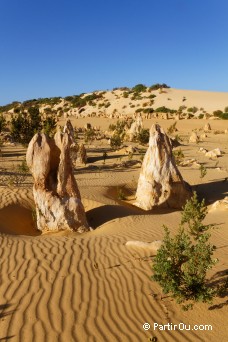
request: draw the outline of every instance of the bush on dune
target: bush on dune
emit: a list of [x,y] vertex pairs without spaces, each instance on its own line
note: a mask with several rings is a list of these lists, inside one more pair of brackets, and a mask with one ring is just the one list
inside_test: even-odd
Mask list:
[[196,193],[194,193],[193,197],[188,201],[183,209],[181,221],[178,232],[175,236],[171,237],[169,229],[164,226],[165,232],[163,243],[156,256],[153,265],[153,274],[152,279],[159,283],[164,293],[169,295],[179,303],[183,304],[182,308],[186,310],[193,307],[195,302],[211,303],[213,298],[217,293],[218,289],[214,287],[209,286],[206,278],[207,272],[217,263],[217,259],[212,258],[215,247],[209,243],[210,234],[207,232],[214,225],[204,225],[203,221],[207,213],[204,200],[201,202],[198,201]]

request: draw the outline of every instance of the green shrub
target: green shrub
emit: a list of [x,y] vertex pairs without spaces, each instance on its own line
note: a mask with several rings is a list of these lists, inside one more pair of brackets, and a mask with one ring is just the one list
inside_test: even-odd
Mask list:
[[0,114],[0,133],[5,129],[6,125],[6,120],[2,114]]
[[117,191],[117,196],[118,200],[126,200],[126,197],[122,189],[123,188],[119,188],[118,186]]
[[112,103],[108,102],[103,106],[106,108],[108,108],[111,104]]
[[190,113],[191,113],[195,114],[198,110],[198,108],[196,107],[191,107],[186,110]]
[[217,111],[213,111],[213,115],[217,117],[221,117],[219,116],[221,115],[224,113],[220,110],[215,110]]
[[43,122],[43,129],[44,133],[51,137],[53,136],[56,130],[56,126],[57,122],[56,118],[54,116],[50,116],[46,118]]
[[117,134],[117,133],[113,135],[110,139],[110,144],[111,148],[119,148],[121,146],[122,142],[122,140],[119,134]]
[[159,283],[164,293],[168,294],[178,302],[183,304],[182,308],[186,310],[193,307],[194,303],[200,301],[206,303],[210,303],[216,294],[216,289],[208,286],[206,278],[207,272],[212,266],[216,264],[217,260],[212,258],[215,247],[208,242],[210,235],[207,231],[212,225],[204,225],[203,221],[207,213],[204,201],[199,202],[195,192],[193,196],[186,204],[182,213],[182,217],[178,232],[174,237],[170,237],[170,232],[168,228],[164,226],[165,234],[161,248],[158,251],[153,264],[153,274],[152,279]]
[[155,110],[156,112],[167,113],[176,113],[177,111],[177,110],[166,108],[168,107],[162,106],[160,107],[159,107]]
[[169,86],[163,83],[163,84],[158,83],[156,84],[155,84],[149,87],[149,90],[157,90],[163,88],[171,88]]
[[201,164],[199,169],[200,173],[200,178],[202,179],[206,176],[207,172],[207,171],[206,167],[202,164]]
[[154,94],[152,94],[148,96],[148,99],[153,99],[157,96]]
[[224,113],[228,113],[228,107],[227,105],[224,109]]
[[167,132],[168,134],[172,134],[177,131],[176,124],[177,126],[177,121],[176,121],[168,127]]
[[15,101],[11,103],[3,106],[0,106],[0,113],[2,113],[6,112],[19,105],[21,105],[21,103],[16,101]]
[[179,165],[180,165],[180,164],[183,160],[185,156],[184,155],[183,151],[180,149],[173,151],[173,155],[175,159],[176,164]]
[[183,105],[179,107],[178,111],[182,112],[183,110],[187,109],[187,107]]
[[228,113],[224,113],[219,117],[224,120],[228,120]]
[[29,142],[32,138],[35,133],[39,132],[42,128],[42,121],[41,116],[39,112],[39,108],[37,106],[33,107],[29,107],[28,112],[29,113],[19,113],[16,117],[12,119],[11,124],[11,132],[13,139],[17,142],[24,144],[28,144]]
[[89,128],[91,129],[87,129],[84,134],[84,135],[85,142],[91,143],[92,140],[93,142],[94,138],[95,140],[96,134],[93,128]]
[[114,124],[110,124],[109,127],[109,131],[114,131],[116,129],[116,125]]
[[133,92],[138,93],[144,92],[148,89],[147,88],[145,85],[141,84],[136,84],[138,85],[135,85],[132,89]]
[[227,120],[228,118],[228,113],[227,112],[223,113],[221,110],[217,110],[213,112],[214,116],[215,116],[221,119]]
[[143,113],[153,113],[154,111],[154,109],[150,107],[148,108],[143,109]]
[[117,122],[115,126],[114,124],[109,126],[109,128],[113,128],[115,129],[111,129],[109,130],[113,130],[111,131],[115,130],[117,135],[123,135],[124,133],[125,127],[127,124],[126,120],[117,120]]
[[131,100],[141,100],[142,98],[143,97],[139,94],[141,93],[135,92],[134,92],[131,98]]
[[28,167],[25,159],[24,158],[19,166],[18,164],[18,171],[22,173],[28,173],[29,172],[29,168]]
[[21,109],[20,107],[16,107],[15,109],[14,107],[14,113],[16,114],[20,113]]
[[147,144],[149,141],[150,134],[149,133],[149,129],[141,129],[141,131],[137,134],[136,139],[140,144]]
[[125,92],[127,91],[123,92],[123,96],[124,98],[128,98],[129,94],[129,92]]

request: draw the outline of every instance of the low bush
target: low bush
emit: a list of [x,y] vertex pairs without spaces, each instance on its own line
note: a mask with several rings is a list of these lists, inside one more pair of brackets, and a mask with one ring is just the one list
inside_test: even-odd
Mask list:
[[119,134],[117,134],[117,133],[113,135],[110,139],[110,144],[111,148],[115,149],[120,147],[122,144],[122,140]]
[[2,114],[0,114],[0,133],[5,129],[6,125],[6,120]]
[[183,151],[179,148],[180,149],[176,150],[173,151],[173,155],[175,159],[176,164],[179,165],[180,165],[180,164],[183,160],[185,156],[184,155]]
[[138,85],[135,85],[132,89],[133,92],[138,93],[144,92],[148,89],[147,88],[145,85],[141,84],[136,84]]
[[164,84],[157,83],[149,87],[149,90],[157,90],[163,88],[171,88],[169,86],[163,83]]
[[212,299],[216,295],[217,289],[208,286],[206,277],[208,271],[217,263],[217,259],[212,258],[215,247],[209,243],[210,234],[207,232],[213,225],[204,225],[203,221],[207,213],[204,200],[200,203],[195,192],[193,196],[186,204],[182,213],[182,217],[178,232],[174,237],[171,237],[169,229],[164,226],[165,234],[161,248],[158,251],[153,264],[153,274],[152,279],[159,283],[164,293],[169,295],[177,301],[177,303],[182,304],[182,308],[185,310],[192,308],[195,302],[211,303]]
[[176,121],[168,127],[167,132],[168,134],[172,134],[177,131],[176,124],[177,126],[177,121]]
[[217,110],[213,112],[214,116],[215,116],[221,119],[228,120],[228,113],[227,112],[223,113],[221,110]]
[[159,106],[156,110],[155,108],[155,112],[168,113],[169,113],[173,114],[177,112],[177,110],[166,108],[168,107],[162,106],[160,108]]
[[147,144],[149,141],[150,134],[149,133],[149,129],[141,129],[141,131],[137,134],[136,139],[140,144]]
[[195,114],[198,110],[198,108],[196,107],[191,107],[186,110],[190,113],[191,113]]

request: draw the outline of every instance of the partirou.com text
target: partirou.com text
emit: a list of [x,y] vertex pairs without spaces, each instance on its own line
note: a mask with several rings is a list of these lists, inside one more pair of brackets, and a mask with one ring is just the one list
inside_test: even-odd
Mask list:
[[212,325],[204,324],[205,325],[200,324],[198,325],[194,325],[186,324],[182,322],[178,324],[169,323],[165,324],[161,324],[154,322],[152,325],[152,326],[148,323],[144,323],[143,325],[143,329],[145,330],[149,330],[151,327],[154,331],[177,330],[203,330],[208,331],[213,330],[213,329]]

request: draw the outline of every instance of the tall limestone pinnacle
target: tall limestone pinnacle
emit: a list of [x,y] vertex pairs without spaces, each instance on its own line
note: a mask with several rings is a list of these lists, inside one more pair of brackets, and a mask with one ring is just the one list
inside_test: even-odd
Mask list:
[[70,156],[70,147],[72,143],[70,133],[66,128],[62,134],[59,128],[53,139],[42,133],[35,134],[30,142],[27,150],[26,159],[29,168],[33,176],[34,182],[33,191],[36,208],[37,220],[37,226],[40,231],[54,231],[67,230],[76,231],[81,233],[89,230],[84,208],[81,199],[80,193],[73,172],[72,164]]
[[184,181],[176,165],[174,157],[172,153],[172,149],[169,137],[165,133],[159,125],[157,124],[151,126],[150,133],[149,146],[143,161],[138,183],[136,194],[136,201],[135,205],[145,210],[150,210],[157,206],[164,206],[174,208],[182,208],[187,199],[191,198],[192,192],[190,186]]

